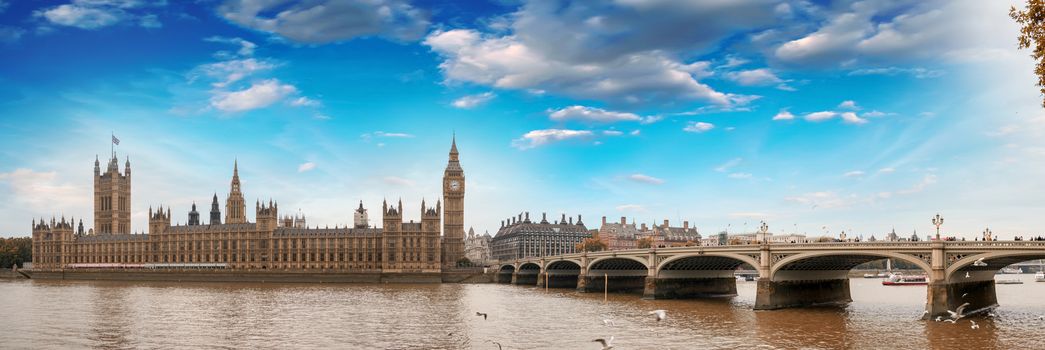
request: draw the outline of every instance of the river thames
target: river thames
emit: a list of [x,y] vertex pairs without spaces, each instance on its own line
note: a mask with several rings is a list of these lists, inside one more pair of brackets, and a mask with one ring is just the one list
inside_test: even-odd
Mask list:
[[[606,303],[602,295],[494,284],[287,284],[0,280],[0,327],[3,331],[2,348],[102,348],[106,349],[241,348],[446,349],[497,349],[496,341],[508,349],[600,349],[593,339],[614,336],[616,349],[733,349],[737,348],[794,349],[883,348],[1044,349],[1045,283],[1035,283],[1031,275],[1005,275],[999,278],[1021,278],[1026,284],[996,286],[1000,307],[996,317],[964,319],[955,324],[920,320],[926,294],[924,286],[883,287],[878,279],[851,279],[853,303],[847,306],[753,312],[755,282],[738,282],[738,297],[706,300],[642,300],[638,295],[610,294]],[[646,313],[655,309],[667,309],[669,318],[659,323]],[[476,311],[490,314],[488,320],[475,316]],[[615,325],[604,325],[603,319],[611,319]],[[970,320],[981,325],[972,330]]]

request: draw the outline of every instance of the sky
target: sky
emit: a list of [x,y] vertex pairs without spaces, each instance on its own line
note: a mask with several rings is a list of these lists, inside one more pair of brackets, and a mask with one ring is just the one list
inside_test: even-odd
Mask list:
[[205,209],[216,192],[224,206],[234,161],[238,161],[245,199],[278,201],[282,214],[305,214],[311,227],[351,225],[353,209],[362,201],[377,223],[382,199],[404,201],[406,219],[420,220],[420,202],[440,200],[442,172],[455,134],[466,176],[465,226],[495,234],[503,219],[522,213],[581,216],[589,228],[598,228],[601,217],[651,223],[688,221],[703,233],[753,231],[763,219],[773,232],[881,237],[894,228],[901,235],[933,233],[932,216],[944,216],[943,234],[974,239],[987,227],[1003,238],[1045,232],[1045,118],[1029,52],[1016,47],[1017,26],[1007,15],[1015,1],[781,1],[759,0],[703,1],[626,0],[604,1],[499,0],[459,2],[388,0],[346,1],[191,1],[98,0],[0,1],[0,236],[28,236],[34,217],[74,216],[92,228],[93,159],[110,157],[111,133],[121,140],[115,154],[132,166],[132,229],[145,232],[149,207],[171,206],[175,222],[185,223],[193,201]]

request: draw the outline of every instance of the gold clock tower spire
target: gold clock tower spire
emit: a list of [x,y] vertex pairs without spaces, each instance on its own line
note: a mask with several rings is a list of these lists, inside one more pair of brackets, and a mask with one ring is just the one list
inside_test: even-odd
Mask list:
[[441,259],[444,267],[454,267],[460,259],[464,257],[464,209],[465,177],[459,162],[459,156],[454,135],[450,151],[448,164],[444,172],[443,185],[443,202],[445,206],[443,214],[443,230]]

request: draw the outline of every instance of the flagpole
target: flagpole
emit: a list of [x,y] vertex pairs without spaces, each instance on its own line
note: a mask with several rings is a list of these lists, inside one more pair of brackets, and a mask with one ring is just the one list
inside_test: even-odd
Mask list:
[[115,158],[114,144],[113,139],[115,139],[114,135],[114,131],[111,131],[111,137],[110,141],[111,145],[111,149],[112,157]]

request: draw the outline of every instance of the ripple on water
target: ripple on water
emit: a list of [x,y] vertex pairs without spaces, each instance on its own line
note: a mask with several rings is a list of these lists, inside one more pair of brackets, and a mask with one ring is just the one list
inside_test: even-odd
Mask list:
[[[796,349],[876,348],[909,349],[954,347],[969,348],[1045,348],[1039,333],[1044,325],[1045,303],[1037,299],[1045,293],[1045,283],[997,286],[1000,307],[995,318],[975,318],[954,324],[920,320],[925,294],[925,287],[883,287],[875,280],[852,279],[853,303],[847,306],[753,312],[755,283],[739,282],[738,297],[700,300],[643,300],[636,295],[610,294],[606,303],[602,295],[504,285],[295,284],[207,283],[135,283],[100,281],[48,281],[0,280],[0,310],[15,317],[0,317],[0,328],[5,330],[3,348],[65,349],[69,348],[148,349],[216,348],[491,349],[495,340],[512,349],[596,349],[595,338],[615,336],[617,348],[707,349]],[[647,312],[656,309],[669,310],[668,320],[657,323]],[[614,327],[603,326],[602,319],[614,319]],[[475,316],[476,311],[489,313],[489,319]],[[979,323],[981,328],[973,331],[970,320]]]

